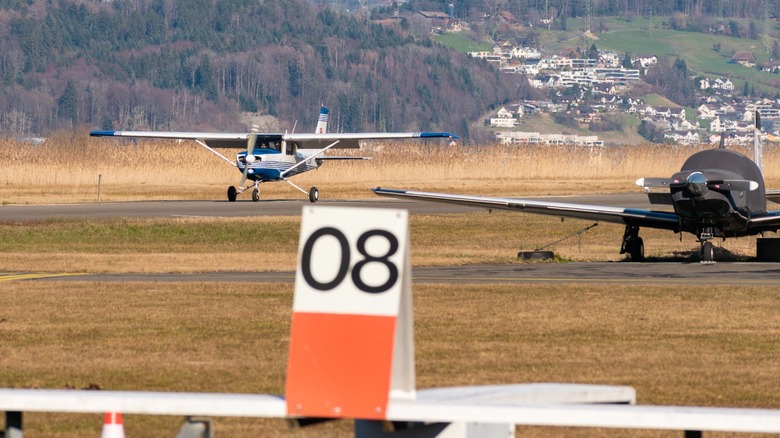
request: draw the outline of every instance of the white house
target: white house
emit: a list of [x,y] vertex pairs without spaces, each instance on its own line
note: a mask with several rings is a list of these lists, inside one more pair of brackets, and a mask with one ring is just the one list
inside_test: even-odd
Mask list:
[[510,52],[512,58],[529,59],[541,59],[542,55],[540,51],[536,48],[524,47],[514,47]]
[[512,128],[518,125],[518,122],[516,118],[514,113],[502,106],[497,112],[495,116],[490,119],[490,126],[493,127]]
[[697,117],[701,119],[713,119],[717,117],[717,112],[714,107],[706,104],[701,104],[697,109]]
[[643,68],[646,68],[653,65],[657,64],[658,59],[656,55],[644,56],[640,55],[632,59],[632,63],[634,66],[639,65]]
[[669,139],[675,142],[675,143],[689,145],[697,144],[701,142],[699,135],[697,133],[690,131],[683,132],[677,132],[665,133],[664,136],[665,139]]

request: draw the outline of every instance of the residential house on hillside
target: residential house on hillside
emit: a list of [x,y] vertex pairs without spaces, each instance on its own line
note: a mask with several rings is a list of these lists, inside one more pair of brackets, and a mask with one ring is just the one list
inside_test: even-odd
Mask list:
[[504,22],[512,24],[516,24],[517,23],[517,19],[516,18],[511,12],[507,11],[503,11],[499,13],[499,16]]
[[703,90],[711,89],[714,90],[720,90],[730,92],[734,90],[734,86],[732,82],[728,79],[724,79],[718,78],[714,79],[708,78],[703,78],[700,83],[700,89]]
[[512,58],[527,59],[542,59],[542,54],[538,49],[527,47],[520,47],[518,46],[511,49],[510,53]]
[[752,52],[741,51],[737,51],[733,56],[729,62],[739,64],[749,68],[755,67],[756,63],[756,59]]
[[696,109],[697,113],[697,118],[702,119],[712,119],[716,118],[717,114],[717,110],[713,105],[707,104],[702,104]]
[[435,27],[440,27],[447,26],[452,18],[448,14],[443,12],[429,11],[420,11],[419,14],[430,21],[429,25]]
[[612,68],[620,66],[621,62],[619,55],[615,52],[610,50],[611,51],[599,51],[599,58],[598,62],[599,66],[604,67],[608,67]]
[[658,60],[657,56],[653,55],[637,55],[632,57],[631,61],[634,66],[639,66],[642,68],[647,68],[651,66],[656,65]]
[[502,106],[497,112],[495,116],[490,119],[489,123],[491,127],[507,128],[511,128],[515,127],[519,124],[517,119],[514,113],[506,108]]
[[693,145],[701,143],[701,139],[698,133],[691,131],[672,131],[664,134],[665,140],[668,140],[678,144],[689,145]]
[[761,67],[761,71],[765,72],[769,72],[775,74],[780,74],[780,60],[770,60],[765,62],[764,62]]
[[660,107],[656,107],[656,115],[661,116],[668,118],[672,117],[680,119],[685,119],[686,117],[684,108]]
[[559,134],[541,134],[537,132],[527,132],[513,131],[511,132],[500,132],[496,134],[496,139],[502,143],[507,145],[520,144],[535,144],[558,145],[574,145],[594,147],[599,147],[604,146],[604,142],[599,140],[597,136],[583,136]]

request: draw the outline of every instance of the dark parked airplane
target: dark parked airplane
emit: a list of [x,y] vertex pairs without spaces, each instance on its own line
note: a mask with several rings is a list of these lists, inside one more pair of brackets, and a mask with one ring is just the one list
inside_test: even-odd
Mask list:
[[713,248],[711,239],[749,236],[780,229],[780,210],[767,211],[767,199],[774,201],[780,196],[780,191],[766,191],[761,166],[761,146],[759,141],[760,117],[756,114],[754,145],[755,161],[735,151],[725,149],[721,139],[721,147],[695,153],[686,160],[680,171],[668,178],[641,178],[635,182],[647,190],[651,188],[668,188],[669,192],[648,194],[651,204],[665,204],[674,206],[674,212],[540,201],[523,199],[486,197],[422,192],[381,188],[371,189],[378,195],[457,204],[478,207],[617,223],[626,225],[620,254],[628,253],[633,261],[641,261],[644,257],[644,245],[638,231],[643,227],[671,230],[676,233],[687,232],[696,236],[701,244],[701,261],[713,262]]

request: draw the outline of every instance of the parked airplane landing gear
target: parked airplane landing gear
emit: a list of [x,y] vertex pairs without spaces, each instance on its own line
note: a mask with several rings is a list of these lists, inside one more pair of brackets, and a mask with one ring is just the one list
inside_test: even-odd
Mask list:
[[235,202],[237,197],[237,190],[234,186],[230,186],[227,191],[227,197],[229,202]]
[[314,203],[318,201],[319,197],[319,192],[317,188],[315,187],[311,187],[309,192],[308,194],[310,202]]
[[258,188],[256,186],[252,192],[252,201],[257,202],[260,200],[260,193]]
[[632,262],[640,262],[644,260],[644,247],[642,238],[638,237],[633,238],[626,242],[626,253],[628,253],[630,257]]
[[644,260],[644,247],[642,238],[638,236],[639,230],[638,226],[627,225],[624,234],[623,242],[621,248],[620,254],[628,253],[632,262],[640,262]]
[[700,251],[701,259],[701,263],[714,263],[714,249],[711,241],[707,240],[708,241],[703,241],[701,247]]

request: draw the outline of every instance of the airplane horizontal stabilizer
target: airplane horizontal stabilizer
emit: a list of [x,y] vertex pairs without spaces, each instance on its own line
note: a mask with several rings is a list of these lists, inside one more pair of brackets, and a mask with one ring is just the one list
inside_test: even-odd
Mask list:
[[673,184],[672,180],[668,178],[640,178],[636,180],[635,184],[642,187],[647,188],[666,188]]
[[371,160],[372,157],[357,157],[337,156],[324,156],[316,158],[317,161],[337,161],[358,160]]

